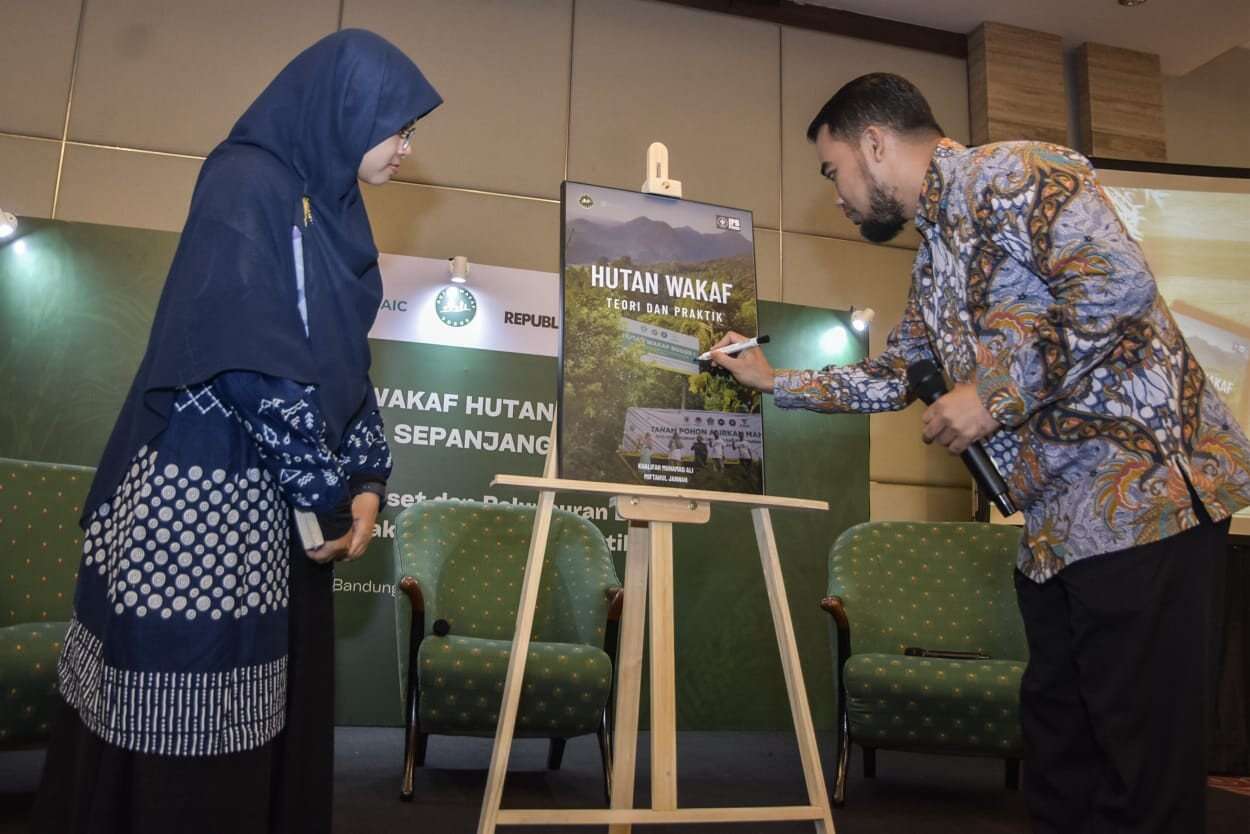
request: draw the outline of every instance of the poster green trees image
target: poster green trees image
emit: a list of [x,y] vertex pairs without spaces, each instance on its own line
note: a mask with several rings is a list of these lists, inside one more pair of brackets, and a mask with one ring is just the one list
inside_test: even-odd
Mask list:
[[563,231],[561,296],[563,317],[558,451],[562,478],[752,493],[763,493],[763,432],[760,393],[743,387],[697,358],[730,330],[749,336],[757,334],[757,296],[752,220],[750,211],[567,181],[562,188]]

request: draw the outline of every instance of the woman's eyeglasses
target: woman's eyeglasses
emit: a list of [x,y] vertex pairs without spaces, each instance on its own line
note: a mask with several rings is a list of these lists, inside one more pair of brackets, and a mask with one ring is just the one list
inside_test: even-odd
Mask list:
[[411,146],[411,138],[415,130],[415,119],[400,129],[397,134],[401,140],[400,151],[407,152]]

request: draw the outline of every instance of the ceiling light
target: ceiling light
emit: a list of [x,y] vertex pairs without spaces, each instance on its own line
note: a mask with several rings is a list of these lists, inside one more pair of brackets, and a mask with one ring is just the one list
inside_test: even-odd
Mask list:
[[1118,0],[1120,5],[1126,7],[1134,7],[1144,5],[1148,0]]

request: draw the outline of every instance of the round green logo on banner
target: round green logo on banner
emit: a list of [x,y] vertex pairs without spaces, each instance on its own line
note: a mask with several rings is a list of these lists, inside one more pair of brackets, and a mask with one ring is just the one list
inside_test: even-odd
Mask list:
[[437,294],[435,306],[437,316],[444,324],[454,327],[462,327],[472,322],[477,310],[477,301],[471,292],[463,287],[452,286],[444,289]]

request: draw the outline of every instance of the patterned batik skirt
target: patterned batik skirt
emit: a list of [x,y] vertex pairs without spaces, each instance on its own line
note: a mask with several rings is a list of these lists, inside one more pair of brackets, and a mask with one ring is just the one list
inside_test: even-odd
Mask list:
[[331,831],[332,811],[334,673],[333,568],[310,561],[296,539],[291,542],[286,719],[284,728],[273,740],[252,749],[217,756],[166,756],[133,752],[103,741],[82,723],[77,711],[62,701],[48,750],[41,787],[32,813],[32,831],[39,834],[260,834],[264,832],[311,834]]

